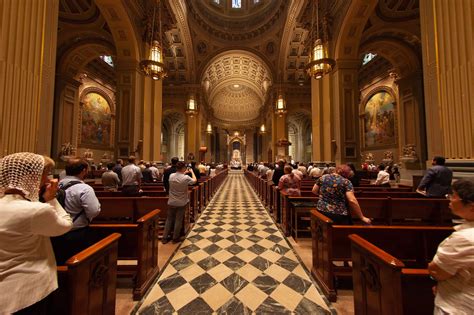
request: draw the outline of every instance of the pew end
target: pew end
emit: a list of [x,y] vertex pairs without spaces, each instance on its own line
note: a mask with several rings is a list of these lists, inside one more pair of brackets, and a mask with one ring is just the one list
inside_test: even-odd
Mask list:
[[429,278],[428,269],[410,269],[406,268],[403,262],[356,234],[350,234],[349,238],[351,242],[351,250],[353,266],[354,309],[356,314],[380,314],[384,315],[421,314],[433,314],[434,302],[434,298],[431,287],[436,283]]
[[68,314],[72,315],[89,314],[115,314],[116,288],[118,241],[121,236],[119,233],[113,233],[67,260],[65,265],[61,266],[57,266],[58,278],[58,290],[52,293],[49,313],[54,314]]

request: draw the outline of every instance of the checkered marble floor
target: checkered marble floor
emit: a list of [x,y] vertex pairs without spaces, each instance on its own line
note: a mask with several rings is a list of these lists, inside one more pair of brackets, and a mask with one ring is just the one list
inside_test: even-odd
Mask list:
[[197,222],[139,307],[138,314],[293,314],[330,314],[328,306],[319,293],[292,249],[272,220],[245,179],[242,173],[231,172],[222,187],[202,214]]

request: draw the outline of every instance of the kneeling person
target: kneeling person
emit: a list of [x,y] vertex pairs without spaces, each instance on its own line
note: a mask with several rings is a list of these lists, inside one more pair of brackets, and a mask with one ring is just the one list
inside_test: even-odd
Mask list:
[[[179,242],[185,211],[188,206],[189,201],[188,186],[195,184],[197,180],[192,168],[186,169],[185,163],[180,161],[176,165],[176,173],[171,174],[169,178],[169,196],[168,205],[169,207],[163,237],[163,244],[166,244],[171,239],[170,233],[173,229],[173,243]],[[185,175],[190,173],[191,177]]]

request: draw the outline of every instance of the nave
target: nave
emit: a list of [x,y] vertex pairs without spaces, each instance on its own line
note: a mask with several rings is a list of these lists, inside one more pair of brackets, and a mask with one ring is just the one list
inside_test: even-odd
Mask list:
[[241,173],[230,171],[227,179],[203,213],[180,247],[163,270],[157,281],[148,294],[137,306],[133,313],[144,314],[212,314],[260,314],[264,313],[275,314],[331,314],[327,301],[320,294],[305,268],[289,243],[278,229]]

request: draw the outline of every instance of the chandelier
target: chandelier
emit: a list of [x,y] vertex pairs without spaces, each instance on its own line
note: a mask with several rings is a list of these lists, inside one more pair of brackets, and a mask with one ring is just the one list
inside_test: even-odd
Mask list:
[[156,12],[156,8],[158,5],[159,21],[159,30],[158,28],[159,37],[161,37],[161,17],[160,0],[157,1],[159,2],[155,4],[153,8],[153,17],[151,30],[150,47],[148,58],[140,62],[140,67],[146,76],[150,77],[154,80],[159,80],[165,78],[167,75],[167,73],[163,63],[163,50],[159,40],[154,39],[155,20]]
[[[319,0],[316,0],[316,14],[315,13],[315,6],[313,1],[313,4],[311,30],[311,40],[312,46],[310,62],[306,65],[306,69],[309,76],[316,79],[320,79],[326,74],[330,73],[334,67],[336,63],[334,59],[329,58],[327,46],[327,40],[323,41],[320,36],[319,27]],[[314,20],[315,14],[316,16],[316,40],[313,40]]]
[[286,102],[283,96],[283,94],[280,88],[276,102],[275,107],[275,113],[279,115],[279,117],[283,117],[283,115],[287,113]]
[[209,121],[207,125],[206,132],[208,134],[212,134],[212,126],[210,122]]
[[261,134],[265,134],[266,132],[265,124],[262,124],[259,131],[260,133]]
[[186,105],[186,114],[190,115],[190,117],[192,117],[197,114],[197,104],[194,98],[194,95],[191,94],[189,97],[189,98]]

